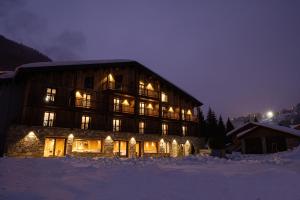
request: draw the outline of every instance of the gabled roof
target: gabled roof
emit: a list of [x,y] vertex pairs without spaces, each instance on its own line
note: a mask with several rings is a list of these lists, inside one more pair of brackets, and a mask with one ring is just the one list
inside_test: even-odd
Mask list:
[[267,124],[263,123],[254,122],[250,122],[245,124],[244,125],[233,130],[227,133],[227,136],[234,135],[236,135],[238,138],[246,134],[259,127],[262,127],[285,133],[287,133],[295,136],[300,137],[300,130],[298,130],[282,126],[276,125]]
[[42,62],[26,64],[22,65],[16,69],[16,76],[17,76],[23,73],[35,71],[45,71],[66,70],[75,70],[91,68],[97,68],[102,67],[106,65],[112,65],[116,64],[118,65],[127,64],[131,64],[132,66],[139,67],[151,73],[152,73],[160,79],[173,87],[178,90],[183,94],[189,97],[190,98],[199,106],[204,105],[201,102],[191,95],[161,76],[148,68],[142,64],[136,61],[127,59],[115,59],[113,60],[91,60],[73,61],[51,62]]

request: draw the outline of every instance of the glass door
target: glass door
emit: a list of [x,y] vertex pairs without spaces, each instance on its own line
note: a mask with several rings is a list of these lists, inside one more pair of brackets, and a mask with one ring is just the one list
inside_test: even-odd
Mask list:
[[55,156],[57,157],[61,157],[65,155],[65,139],[55,138],[46,138],[45,141],[44,153],[44,157],[51,157]]

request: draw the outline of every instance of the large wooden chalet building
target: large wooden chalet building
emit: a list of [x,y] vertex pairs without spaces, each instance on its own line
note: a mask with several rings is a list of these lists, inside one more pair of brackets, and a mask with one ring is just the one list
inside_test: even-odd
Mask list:
[[136,61],[128,60],[99,60],[97,61],[63,62],[49,62],[26,64],[19,67],[13,72],[0,74],[1,116],[0,130],[3,154],[9,156],[48,157],[69,155],[74,156],[121,156],[128,157],[151,156],[170,156],[174,157],[188,155],[200,149],[198,112],[202,103],[184,91]]

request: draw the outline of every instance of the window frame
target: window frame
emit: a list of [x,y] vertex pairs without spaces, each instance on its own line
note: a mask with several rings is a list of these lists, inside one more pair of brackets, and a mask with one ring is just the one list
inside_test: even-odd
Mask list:
[[[45,99],[44,99],[46,103],[54,103],[55,101],[55,97],[57,93],[57,89],[56,88],[52,88],[48,87],[47,89],[46,87],[46,94]],[[50,92],[47,91],[50,90]]]
[[[81,129],[84,130],[90,129],[91,123],[91,117],[87,115],[82,115],[81,120]],[[87,121],[88,118],[88,123]]]
[[112,128],[113,132],[120,132],[121,130],[121,119],[115,118],[113,120],[113,127]]
[[[52,111],[45,111],[43,117],[43,126],[46,127],[52,127],[54,126],[54,122],[56,117],[56,113]],[[53,118],[51,120],[51,114],[53,114]],[[47,118],[46,116],[47,114]]]

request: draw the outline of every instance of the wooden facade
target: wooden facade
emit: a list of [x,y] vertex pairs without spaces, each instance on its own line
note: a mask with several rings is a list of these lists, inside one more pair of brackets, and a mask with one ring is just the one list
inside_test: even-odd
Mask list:
[[96,130],[107,132],[128,133],[150,135],[165,135],[187,137],[199,137],[199,130],[198,113],[202,103],[160,76],[139,63],[134,61],[126,60],[111,61],[73,62],[57,63],[53,62],[45,63],[37,63],[24,65],[17,69],[12,84],[22,86],[21,97],[19,103],[21,108],[15,115],[15,124],[30,126],[53,127],[67,128],[71,129]]

